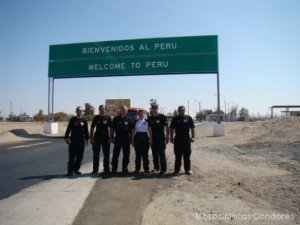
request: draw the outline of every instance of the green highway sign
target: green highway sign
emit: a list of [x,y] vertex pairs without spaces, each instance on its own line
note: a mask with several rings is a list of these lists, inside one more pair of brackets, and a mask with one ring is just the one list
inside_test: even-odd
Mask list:
[[48,76],[55,78],[89,77],[102,76],[119,76],[155,74],[202,73],[218,73],[218,40],[217,36],[192,36],[188,37],[159,38],[97,42],[59,45],[51,45],[49,55],[49,69]]

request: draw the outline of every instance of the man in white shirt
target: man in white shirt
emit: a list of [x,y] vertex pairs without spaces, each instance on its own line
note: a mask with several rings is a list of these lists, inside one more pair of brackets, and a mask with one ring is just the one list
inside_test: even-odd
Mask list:
[[134,122],[132,133],[132,145],[134,146],[136,154],[136,158],[135,161],[136,165],[135,169],[135,173],[139,173],[141,166],[141,157],[143,160],[143,165],[144,171],[145,173],[149,173],[149,160],[148,156],[149,148],[152,142],[152,133],[150,128],[146,119],[144,119],[144,112],[145,111],[141,110],[138,113],[139,118],[138,120]]

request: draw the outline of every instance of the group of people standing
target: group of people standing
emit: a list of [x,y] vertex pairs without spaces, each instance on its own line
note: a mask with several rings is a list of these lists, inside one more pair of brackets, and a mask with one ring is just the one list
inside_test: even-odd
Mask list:
[[[135,169],[134,173],[139,173],[141,169],[142,160],[143,164],[144,173],[150,173],[149,162],[149,149],[151,145],[154,167],[152,172],[159,172],[160,175],[164,175],[167,169],[166,154],[165,155],[166,145],[170,142],[174,144],[175,163],[174,176],[180,172],[182,160],[184,160],[184,170],[187,175],[191,175],[191,165],[190,161],[191,149],[191,143],[195,137],[194,124],[193,119],[189,116],[185,114],[185,106],[178,106],[178,116],[174,116],[169,127],[166,116],[158,112],[158,105],[151,105],[151,114],[147,120],[143,109],[138,112],[138,120],[132,121],[127,115],[127,106],[122,106],[120,110],[120,114],[112,119],[106,114],[105,105],[99,105],[99,115],[94,116],[89,133],[88,128],[88,124],[86,120],[83,116],[83,110],[80,106],[76,108],[76,116],[72,117],[69,122],[65,134],[65,140],[69,147],[68,171],[66,176],[77,175],[81,175],[80,168],[84,153],[85,145],[88,145],[89,140],[92,145],[93,153],[93,169],[92,174],[97,174],[99,171],[99,165],[100,151],[102,148],[103,154],[103,165],[105,174],[115,174],[118,169],[118,162],[121,149],[123,154],[122,169],[123,174],[129,173],[128,167],[130,156],[130,143],[134,147],[136,155],[135,162]],[[114,144],[113,152],[110,171],[110,144]]]

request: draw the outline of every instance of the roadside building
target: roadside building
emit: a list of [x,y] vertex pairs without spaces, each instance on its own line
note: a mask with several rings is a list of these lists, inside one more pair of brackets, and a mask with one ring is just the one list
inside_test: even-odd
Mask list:
[[19,121],[22,122],[32,122],[33,120],[33,116],[29,115],[25,113],[21,114],[19,116]]

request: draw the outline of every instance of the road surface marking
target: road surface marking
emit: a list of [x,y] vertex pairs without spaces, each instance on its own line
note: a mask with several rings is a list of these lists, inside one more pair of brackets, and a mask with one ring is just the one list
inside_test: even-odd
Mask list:
[[40,142],[42,143],[38,143],[26,145],[21,145],[8,148],[9,149],[13,149],[22,148],[35,146],[40,145],[49,144],[53,142]]

